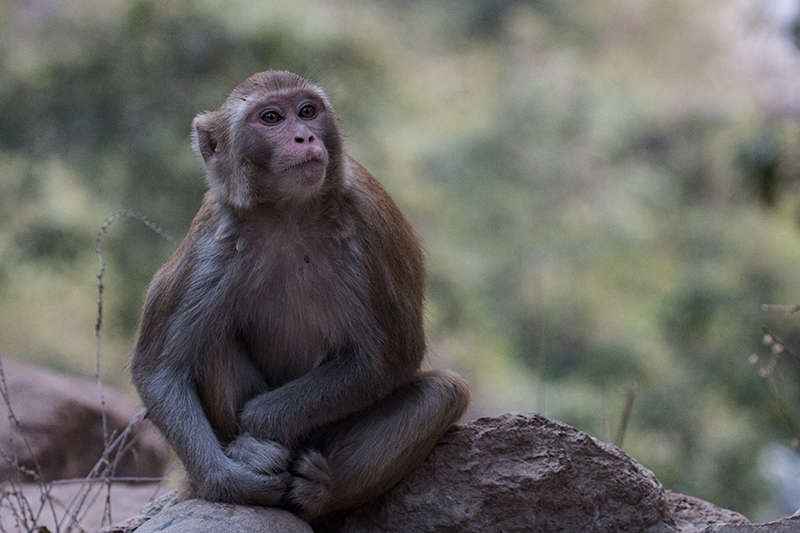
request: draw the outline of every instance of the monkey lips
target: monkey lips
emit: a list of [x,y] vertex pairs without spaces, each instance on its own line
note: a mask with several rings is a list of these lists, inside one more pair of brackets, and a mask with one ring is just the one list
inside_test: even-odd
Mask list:
[[323,149],[310,149],[305,157],[299,161],[284,167],[278,174],[290,178],[293,182],[308,186],[320,185],[324,179],[328,161],[327,152]]

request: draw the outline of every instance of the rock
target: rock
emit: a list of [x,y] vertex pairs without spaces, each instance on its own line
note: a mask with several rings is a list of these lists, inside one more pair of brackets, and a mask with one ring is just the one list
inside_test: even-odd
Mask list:
[[[40,473],[44,480],[83,478],[89,474],[102,455],[104,447],[102,415],[99,389],[96,382],[58,374],[48,370],[23,364],[7,357],[0,357],[11,408],[20,425],[12,430],[8,422],[8,406],[0,399],[0,443],[12,443],[12,448],[3,444],[8,460],[0,460],[0,479],[19,481],[19,472],[10,460],[16,452],[20,464],[26,469]],[[140,422],[133,429],[128,442],[134,442],[130,450],[120,457],[114,476],[119,477],[156,477],[163,474],[166,461],[166,448],[159,434],[145,422]],[[104,387],[105,407],[108,434],[117,436],[125,429],[138,410],[134,403],[115,391]],[[25,475],[21,479],[28,482],[33,477]]]
[[702,530],[702,533],[797,533],[800,529],[800,517],[793,516],[784,519],[760,525],[744,524],[714,524]]
[[675,523],[664,489],[652,474],[617,448],[603,443],[567,425],[536,415],[507,414],[496,418],[482,418],[448,431],[422,466],[378,502],[353,512],[331,528],[342,532],[381,531],[387,532],[414,531],[504,532],[541,531],[670,531]]
[[692,497],[680,494],[667,490],[666,494],[671,514],[675,520],[676,529],[682,533],[692,533],[704,531],[707,526],[720,523],[725,524],[749,524],[750,522],[741,514],[718,507],[708,502]]
[[[795,518],[755,527],[742,515],[694,498],[666,491],[651,473],[617,448],[599,441],[565,424],[536,415],[507,414],[496,418],[484,418],[453,428],[446,433],[420,468],[377,501],[354,511],[313,524],[315,532],[353,533],[358,532],[529,532],[573,531],[590,532],[629,531],[660,533],[739,532],[782,533],[800,525]],[[172,533],[196,531],[291,531],[310,531],[306,525],[290,515],[274,510],[197,502],[193,500],[167,510],[138,529],[137,533],[168,531]],[[112,530],[116,533],[126,533],[131,530]]]
[[[116,524],[112,526],[108,526],[97,529],[95,533],[131,533],[146,522],[166,509],[170,508],[176,504],[178,500],[178,490],[172,490],[151,501],[141,509],[139,513],[124,521]],[[81,523],[82,527],[86,528],[86,524]]]
[[136,530],[137,533],[226,533],[234,532],[241,533],[312,533],[311,527],[305,522],[288,511],[275,508],[254,507],[210,502],[199,500],[187,500],[169,508],[148,521]]

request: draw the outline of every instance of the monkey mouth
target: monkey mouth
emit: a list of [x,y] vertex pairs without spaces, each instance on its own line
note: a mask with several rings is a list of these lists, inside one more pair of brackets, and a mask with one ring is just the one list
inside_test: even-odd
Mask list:
[[313,164],[323,163],[323,159],[318,157],[309,157],[288,166],[283,169],[283,172],[289,172],[309,164],[315,163]]

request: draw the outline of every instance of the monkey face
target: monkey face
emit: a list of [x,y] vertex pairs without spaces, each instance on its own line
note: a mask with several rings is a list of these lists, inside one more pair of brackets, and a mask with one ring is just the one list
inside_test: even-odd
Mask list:
[[257,178],[253,184],[256,191],[271,192],[283,198],[297,198],[318,192],[324,181],[329,159],[328,151],[324,141],[326,128],[329,122],[324,102],[311,93],[301,90],[292,90],[276,93],[272,93],[254,103],[247,114],[241,141],[242,150],[241,157],[253,166]]

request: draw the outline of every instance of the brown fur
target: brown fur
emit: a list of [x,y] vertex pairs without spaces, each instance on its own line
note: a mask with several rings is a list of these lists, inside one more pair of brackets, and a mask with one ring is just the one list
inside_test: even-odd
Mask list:
[[441,434],[463,414],[470,394],[462,378],[448,371],[419,372],[425,349],[423,322],[424,267],[418,238],[378,181],[344,152],[331,106],[322,89],[291,73],[269,71],[252,76],[237,87],[219,110],[199,115],[194,122],[194,146],[203,161],[210,189],[183,243],[154,278],[148,290],[131,365],[133,380],[151,417],[170,442],[187,469],[189,495],[218,501],[287,506],[308,519],[359,505],[388,490],[423,460]]

